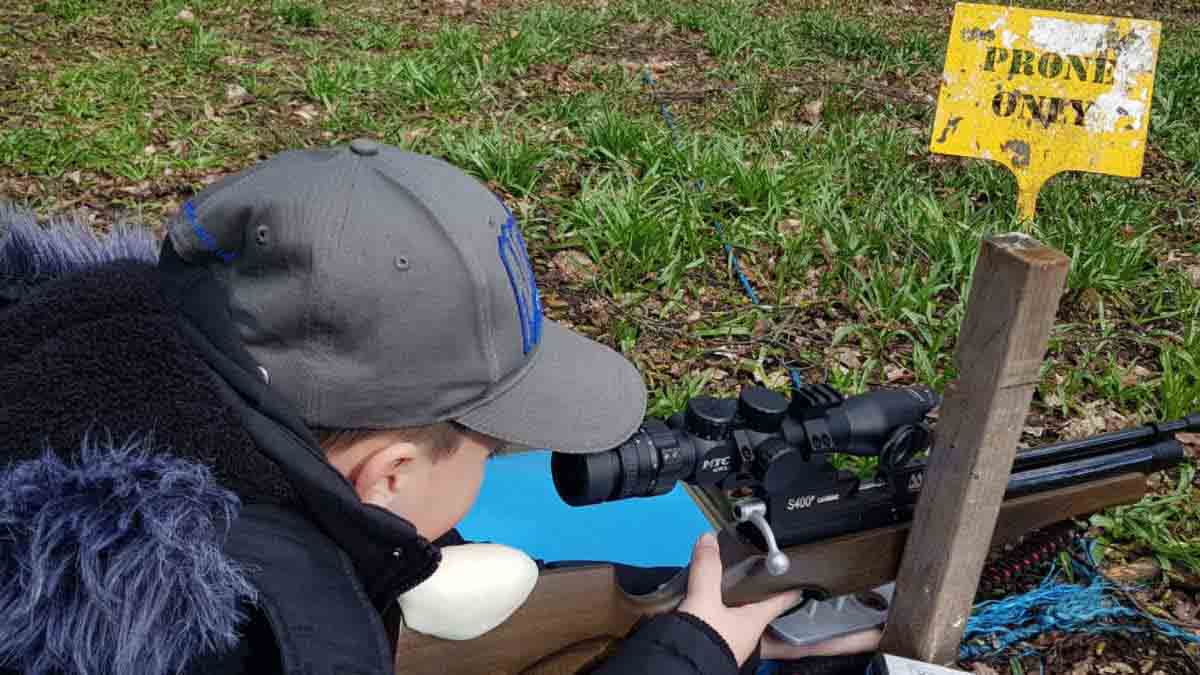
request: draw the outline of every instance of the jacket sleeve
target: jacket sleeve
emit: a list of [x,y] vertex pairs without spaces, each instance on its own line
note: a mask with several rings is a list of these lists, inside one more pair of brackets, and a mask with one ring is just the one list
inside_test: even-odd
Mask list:
[[247,607],[247,621],[242,625],[238,643],[233,648],[223,652],[203,654],[191,662],[184,675],[208,675],[216,673],[223,675],[272,675],[283,672],[279,649],[275,637],[265,613],[255,607]]
[[757,648],[740,670],[726,640],[704,621],[688,613],[676,611],[644,620],[637,625],[627,638],[621,641],[606,655],[589,667],[581,671],[579,675],[752,675],[758,670],[760,661]]

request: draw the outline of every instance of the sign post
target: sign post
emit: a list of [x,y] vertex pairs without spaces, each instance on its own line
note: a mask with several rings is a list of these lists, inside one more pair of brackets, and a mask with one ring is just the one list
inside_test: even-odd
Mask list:
[[[960,374],[947,388],[936,440],[895,586],[895,594],[880,647],[886,653],[943,665],[956,660],[1023,426],[1067,275],[1070,259],[1025,235],[1012,233],[983,241],[956,353]],[[998,161],[1017,176],[1019,212],[1027,224],[1035,218],[1038,192],[1049,178],[1067,169],[1133,177],[1141,174],[1152,100],[1153,81],[1161,29],[1157,22],[962,3],[956,6],[931,144],[933,152]]]
[[1046,181],[1059,172],[1073,170],[1129,177],[1141,176],[1153,95],[1154,76],[1161,33],[1160,22],[964,3],[958,3],[953,20],[931,144],[932,152],[997,161],[1009,168],[1017,177],[1019,213],[1027,222],[1034,218],[1038,193]]

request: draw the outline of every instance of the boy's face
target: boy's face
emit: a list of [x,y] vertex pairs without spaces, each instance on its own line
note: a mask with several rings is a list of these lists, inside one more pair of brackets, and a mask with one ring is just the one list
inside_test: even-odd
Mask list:
[[410,521],[422,536],[432,542],[456,526],[471,508],[479,492],[487,459],[501,445],[500,441],[476,432],[453,430],[449,435],[458,446],[449,448],[435,448],[424,443],[414,444],[395,432],[383,431],[372,434],[330,457],[330,462],[345,474],[364,501],[388,510]]

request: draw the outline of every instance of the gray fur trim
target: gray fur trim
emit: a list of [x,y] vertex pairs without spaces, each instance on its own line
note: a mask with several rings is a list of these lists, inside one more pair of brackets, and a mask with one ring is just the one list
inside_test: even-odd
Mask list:
[[161,243],[148,228],[119,222],[108,234],[99,235],[88,225],[76,217],[63,216],[53,219],[45,226],[39,225],[33,212],[0,201],[0,276],[32,283],[54,279],[110,262],[129,259],[153,263],[157,261]]

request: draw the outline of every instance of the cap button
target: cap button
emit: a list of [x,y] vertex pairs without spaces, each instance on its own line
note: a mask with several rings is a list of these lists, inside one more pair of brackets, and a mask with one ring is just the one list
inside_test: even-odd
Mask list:
[[373,156],[378,154],[379,150],[379,144],[373,140],[360,138],[352,141],[349,147],[352,152],[360,156]]

